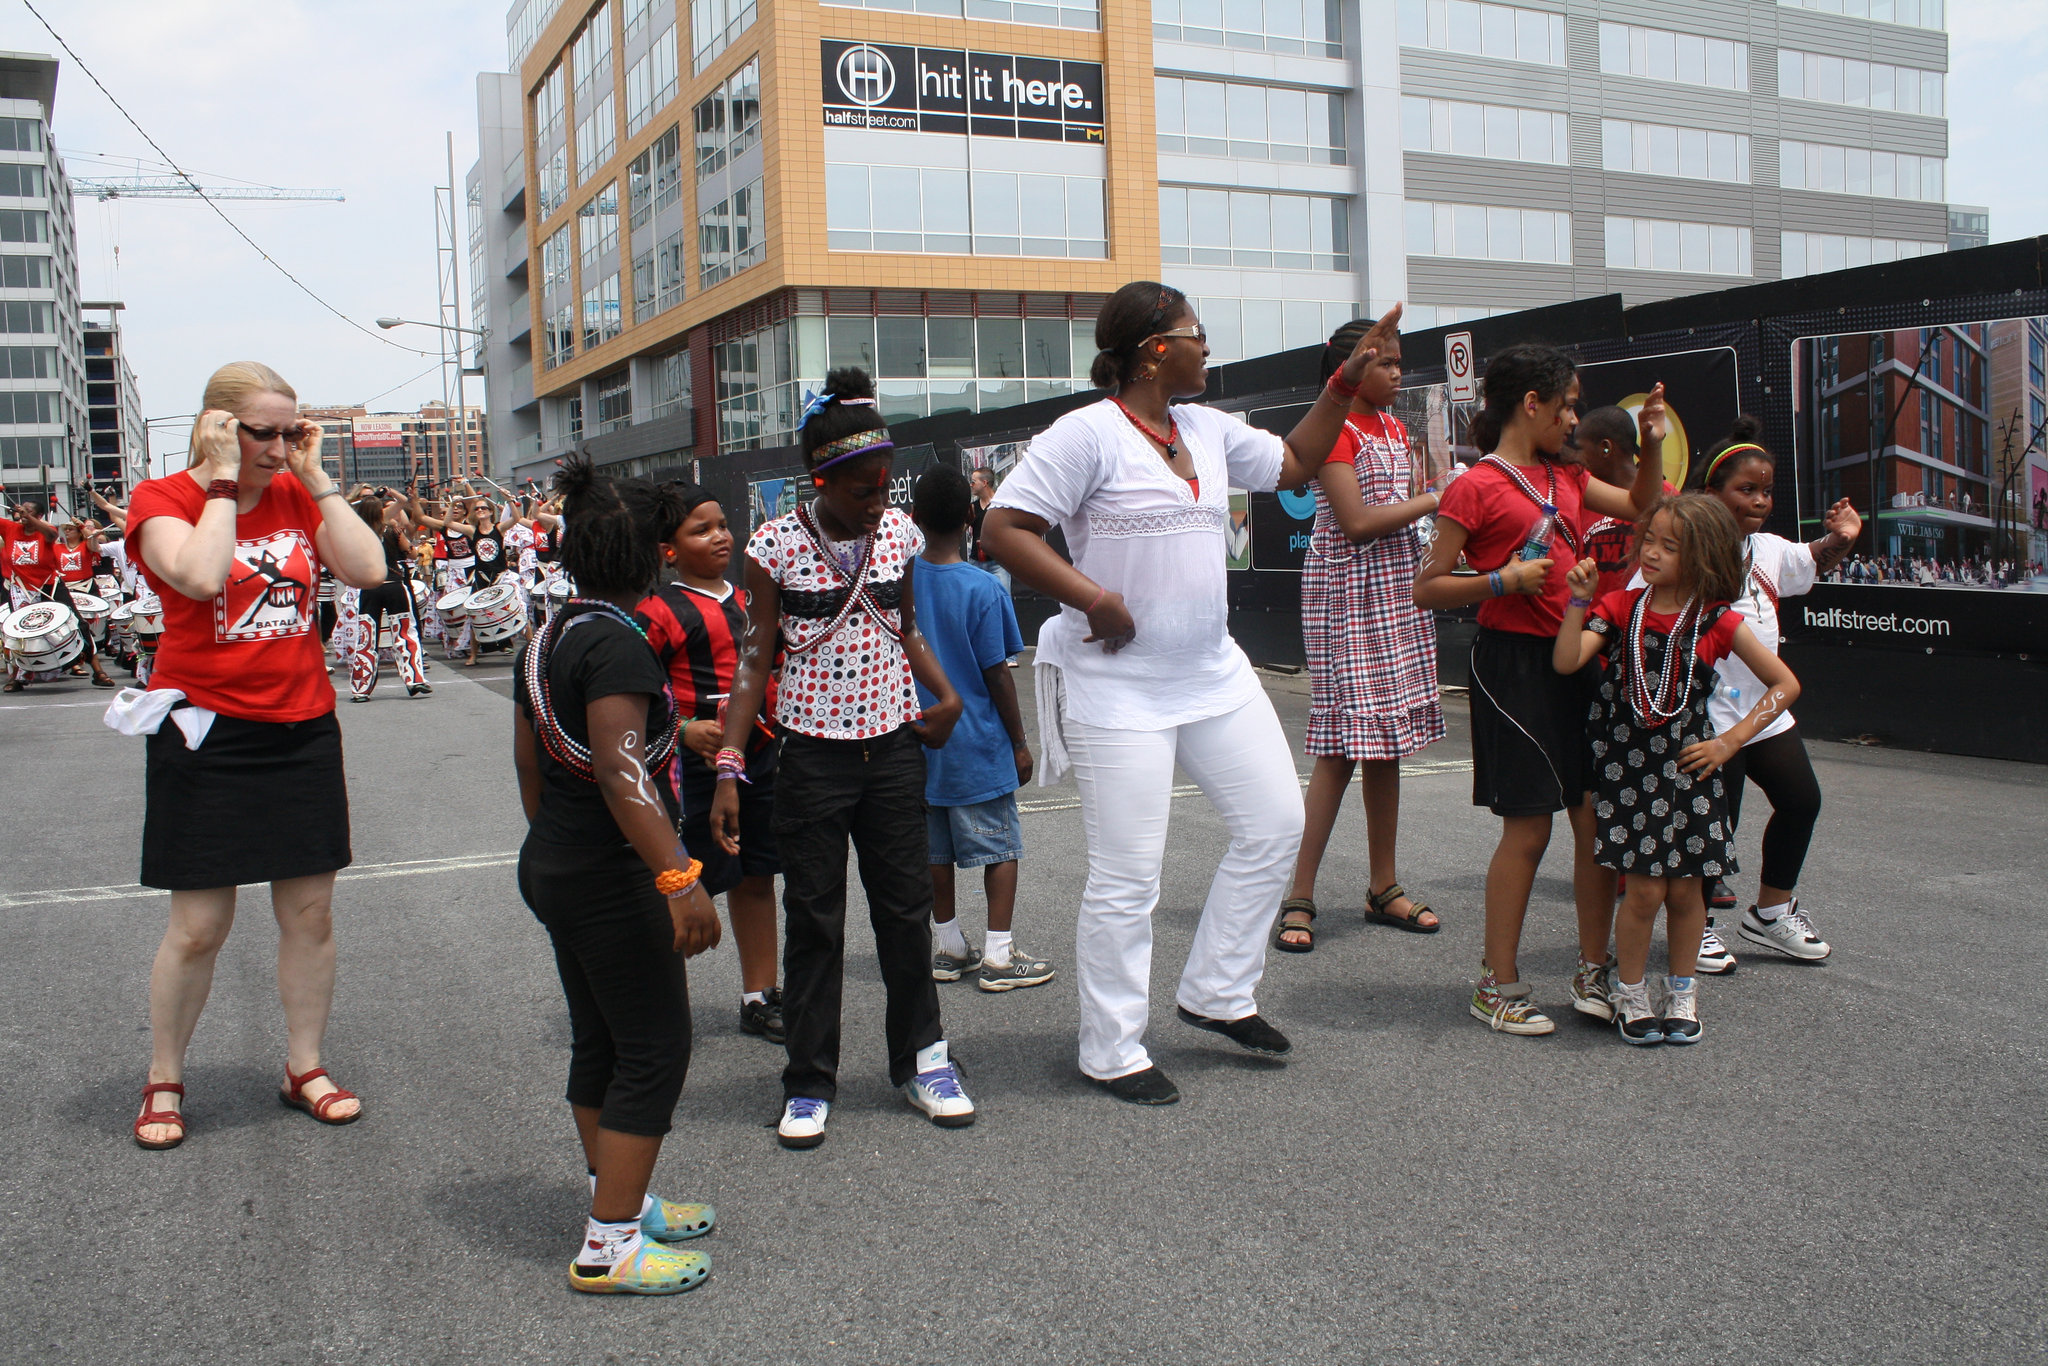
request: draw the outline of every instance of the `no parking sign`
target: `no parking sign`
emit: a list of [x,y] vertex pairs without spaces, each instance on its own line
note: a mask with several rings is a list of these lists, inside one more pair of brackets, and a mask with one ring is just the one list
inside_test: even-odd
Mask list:
[[1453,402],[1468,402],[1476,400],[1478,396],[1474,373],[1474,358],[1472,335],[1468,330],[1447,334],[1444,342],[1449,395]]

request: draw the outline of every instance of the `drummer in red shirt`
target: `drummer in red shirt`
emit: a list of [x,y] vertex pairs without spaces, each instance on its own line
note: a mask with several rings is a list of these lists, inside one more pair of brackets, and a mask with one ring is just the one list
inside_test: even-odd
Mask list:
[[[80,529],[75,521],[66,525],[62,543],[57,528],[44,519],[44,505],[31,500],[15,507],[15,519],[0,518],[0,554],[4,559],[11,603],[16,609],[38,600],[56,601],[75,611],[69,588],[76,581],[81,592],[89,587],[97,546],[81,542],[76,557],[83,566],[83,574],[71,573],[65,561],[71,535]],[[80,662],[90,665],[94,687],[113,688],[116,683],[104,670],[90,632],[79,622],[83,649]],[[7,682],[1,692],[23,692],[29,677],[9,657]]]
[[278,976],[288,1035],[284,1100],[326,1124],[348,1124],[360,1114],[360,1101],[328,1078],[320,1057],[336,974],[330,910],[335,872],[350,861],[348,811],[335,698],[315,624],[319,568],[354,588],[374,588],[386,575],[382,545],[321,467],[321,427],[299,417],[294,390],[266,365],[237,361],[211,376],[192,435],[190,469],[137,486],[127,512],[127,539],[163,609],[163,631],[149,690],[184,694],[148,741],[141,883],[170,890],[170,919],[151,976],[152,1063],[134,1139],[148,1149],[174,1147],[186,1134],[179,1103],[184,1055],[209,991],[215,958],[233,923],[237,886],[267,881],[280,931]]

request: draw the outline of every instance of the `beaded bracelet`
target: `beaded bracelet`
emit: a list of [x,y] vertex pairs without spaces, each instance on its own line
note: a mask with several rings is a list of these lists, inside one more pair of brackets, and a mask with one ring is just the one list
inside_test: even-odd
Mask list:
[[746,769],[746,758],[742,751],[734,747],[726,747],[719,750],[714,757],[713,764],[718,780],[722,781],[729,778],[751,784]]
[[686,868],[662,870],[656,877],[657,890],[670,900],[685,895],[697,886],[702,870],[702,862],[692,859]]
[[1332,374],[1326,386],[1331,395],[1348,405],[1360,390],[1358,385],[1344,383],[1341,369]]
[[1505,589],[1503,577],[1500,571],[1496,570],[1489,573],[1489,580],[1493,596],[1497,597],[1505,595]]
[[1573,596],[1568,599],[1568,608],[1576,608],[1583,609],[1590,608],[1593,603],[1593,599]]
[[215,479],[209,483],[206,496],[208,500],[216,499],[239,500],[239,486],[237,480]]

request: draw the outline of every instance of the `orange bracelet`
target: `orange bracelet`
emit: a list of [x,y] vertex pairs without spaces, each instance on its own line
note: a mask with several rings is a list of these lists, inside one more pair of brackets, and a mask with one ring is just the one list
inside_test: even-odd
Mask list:
[[686,894],[696,885],[702,872],[702,862],[693,859],[686,868],[662,870],[656,877],[657,890],[670,899]]

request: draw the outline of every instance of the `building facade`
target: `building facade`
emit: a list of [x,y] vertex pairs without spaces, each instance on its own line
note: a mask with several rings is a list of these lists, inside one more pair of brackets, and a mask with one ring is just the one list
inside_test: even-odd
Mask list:
[[1218,361],[1317,343],[1342,319],[1404,299],[1417,326],[1616,291],[1630,302],[1945,250],[1946,38],[1941,0],[1705,0],[1677,9],[1640,0],[1156,0],[1144,7],[1117,0],[525,0],[508,14],[525,177],[479,199],[524,222],[523,254],[507,240],[490,268],[524,275],[524,329],[539,420],[533,471],[584,439],[604,457],[651,462],[789,441],[803,391],[837,363],[868,365],[892,419],[995,406],[1084,387],[1099,300],[1127,279],[1164,278],[1195,297]]
[[125,501],[126,491],[149,476],[147,434],[135,374],[126,357],[120,320],[125,304],[108,301],[84,301],[82,337],[86,384],[89,478],[103,493],[111,488],[116,501]]
[[540,418],[532,371],[532,312],[528,297],[529,255],[522,99],[516,77],[500,73],[482,73],[478,78],[478,159],[466,178],[468,257],[471,321],[482,334],[468,342],[467,364],[484,372],[489,442],[495,461],[494,477],[506,479],[514,465],[536,461],[540,452]]
[[0,52],[0,363],[0,479],[8,502],[31,496],[71,509],[83,498],[78,489],[88,475],[86,392],[75,230],[71,190],[51,132],[58,63],[48,56]]
[[436,490],[455,481],[481,481],[493,477],[490,440],[482,406],[462,408],[459,421],[452,416],[456,409],[429,402],[413,413],[371,412],[360,406],[299,405],[301,415],[324,424],[322,459],[328,473],[349,490],[361,485],[403,490],[409,482]]

